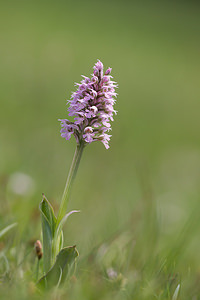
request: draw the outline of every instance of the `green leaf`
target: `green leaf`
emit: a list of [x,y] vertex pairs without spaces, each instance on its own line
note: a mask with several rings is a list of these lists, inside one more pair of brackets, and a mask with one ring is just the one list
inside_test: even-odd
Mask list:
[[73,210],[64,216],[62,220],[56,226],[54,237],[52,243],[52,251],[54,258],[59,252],[62,249],[63,245],[63,234],[62,230],[65,223],[68,217],[72,214],[81,211]]
[[9,225],[0,231],[0,238],[1,238],[11,229],[17,225],[17,223],[12,223],[14,224]]
[[45,274],[49,270],[53,262],[52,247],[52,242],[54,235],[55,232],[56,218],[52,207],[44,195],[43,194],[43,199],[39,206],[40,212],[41,212],[42,226],[43,246],[43,262]]
[[40,204],[39,208],[41,212],[44,216],[49,224],[49,225],[51,229],[53,237],[55,232],[56,221],[57,221],[55,216],[54,213],[53,209],[51,205],[43,193],[43,198]]
[[[59,236],[61,236],[63,227],[66,221],[71,214],[81,212],[77,210],[72,210],[74,211],[71,211],[64,216],[57,226],[55,233],[55,241],[58,240],[56,241],[60,240],[61,237]],[[61,249],[60,247],[59,251]]]
[[71,247],[67,247],[62,249],[59,253],[56,258],[55,264],[52,267],[47,273],[47,274],[40,279],[38,283],[39,286],[44,288],[48,288],[62,284],[65,280],[70,274],[70,272],[74,266],[76,257],[79,255],[75,245]]
[[50,269],[52,260],[52,234],[51,229],[48,222],[47,222],[46,218],[42,215],[41,214],[42,222],[42,227],[43,245],[43,261],[44,271],[46,272]]

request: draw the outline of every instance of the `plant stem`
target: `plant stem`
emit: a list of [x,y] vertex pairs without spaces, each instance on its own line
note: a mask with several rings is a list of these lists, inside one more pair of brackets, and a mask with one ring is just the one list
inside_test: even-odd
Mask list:
[[75,152],[71,166],[66,183],[61,202],[58,214],[57,221],[57,227],[59,223],[65,215],[66,214],[67,206],[69,201],[70,193],[73,183],[75,177],[78,169],[82,154],[84,148],[84,144],[83,142],[79,144],[78,144],[76,148]]
[[37,258],[36,272],[36,283],[38,281],[39,269],[40,260],[38,259]]

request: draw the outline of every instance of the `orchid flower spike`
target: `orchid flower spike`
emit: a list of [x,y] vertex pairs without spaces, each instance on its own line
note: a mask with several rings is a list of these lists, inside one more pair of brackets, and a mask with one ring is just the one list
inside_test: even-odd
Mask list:
[[94,67],[94,70],[91,78],[84,76],[81,83],[76,83],[77,89],[72,95],[70,100],[68,100],[69,108],[68,107],[69,116],[75,117],[73,123],[67,119],[58,119],[61,123],[61,136],[67,140],[70,140],[72,133],[76,140],[77,144],[83,143],[88,144],[94,141],[101,141],[108,150],[109,146],[109,142],[111,135],[107,134],[111,129],[110,121],[113,121],[113,116],[116,112],[113,107],[116,101],[115,99],[117,95],[115,89],[117,86],[116,82],[112,81],[111,73],[112,69],[108,68],[104,74],[102,61],[98,60]]

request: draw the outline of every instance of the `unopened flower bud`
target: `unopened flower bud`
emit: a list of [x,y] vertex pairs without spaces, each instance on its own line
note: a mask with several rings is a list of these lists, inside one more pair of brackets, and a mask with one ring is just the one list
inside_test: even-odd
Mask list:
[[99,75],[99,72],[96,68],[93,73],[96,77],[97,76]]
[[98,69],[99,71],[103,70],[103,64],[99,59],[97,63],[96,63],[94,68]]
[[42,249],[42,245],[40,241],[41,240],[37,240],[34,245],[36,254],[38,258],[39,261],[41,259],[43,254]]
[[112,70],[112,68],[108,68],[105,72],[105,75],[110,75],[110,74]]

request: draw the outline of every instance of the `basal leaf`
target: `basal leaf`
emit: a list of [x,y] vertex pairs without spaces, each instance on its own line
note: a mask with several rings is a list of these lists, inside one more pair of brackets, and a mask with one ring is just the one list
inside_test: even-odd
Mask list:
[[39,280],[38,284],[40,287],[49,288],[54,286],[58,286],[58,285],[63,283],[70,273],[71,270],[75,263],[75,258],[79,255],[75,245],[71,247],[67,247],[62,249],[57,256],[56,259],[55,263],[45,276],[44,276]]
[[54,257],[52,251],[52,243],[54,236],[55,232],[56,218],[52,207],[44,195],[42,201],[39,206],[40,212],[41,212],[42,226],[43,246],[43,259],[44,271],[46,272],[49,270],[52,265]]
[[42,224],[42,228],[43,246],[43,261],[44,271],[46,272],[50,269],[52,260],[52,241],[53,237],[52,236],[52,232],[49,223],[46,218],[45,218],[43,214],[41,214]]
[[39,206],[39,208],[41,212],[44,216],[49,224],[49,225],[51,229],[53,237],[54,235],[56,223],[56,217],[55,217],[53,209],[51,205],[47,199],[44,195],[43,193],[43,198]]

